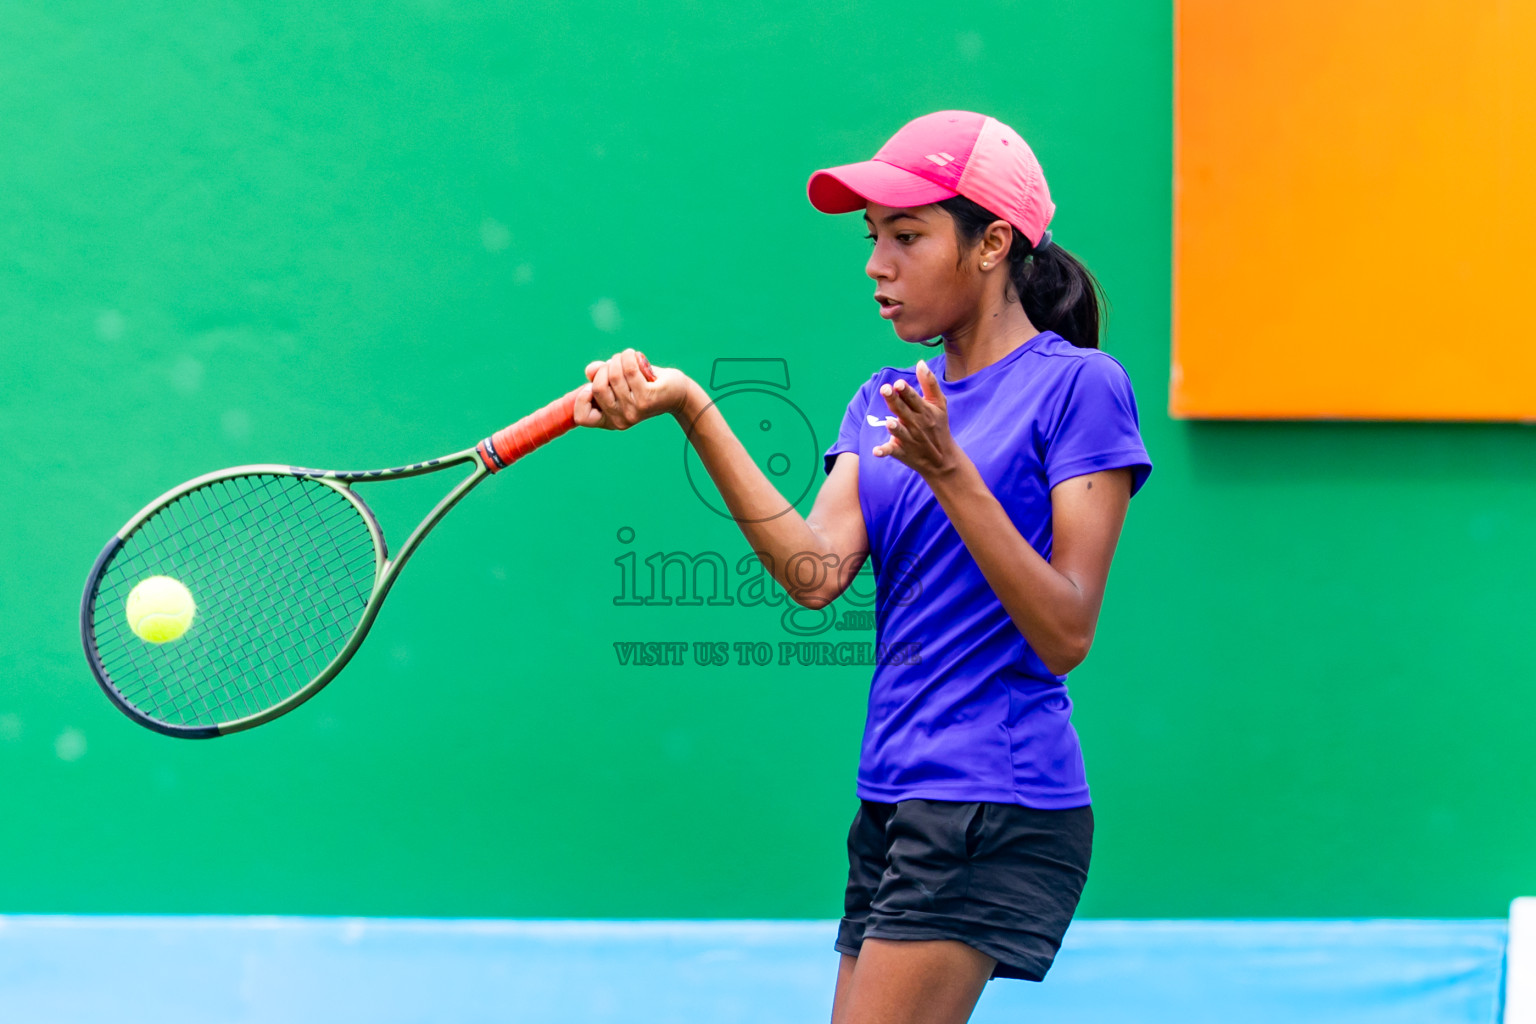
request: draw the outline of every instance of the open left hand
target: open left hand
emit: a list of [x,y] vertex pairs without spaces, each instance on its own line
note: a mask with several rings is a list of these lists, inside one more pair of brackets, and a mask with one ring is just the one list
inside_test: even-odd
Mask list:
[[893,415],[886,417],[892,438],[874,449],[875,456],[893,456],[925,478],[953,469],[961,454],[950,433],[947,416],[947,404],[936,377],[924,360],[917,363],[917,373],[921,394],[901,378],[880,388]]

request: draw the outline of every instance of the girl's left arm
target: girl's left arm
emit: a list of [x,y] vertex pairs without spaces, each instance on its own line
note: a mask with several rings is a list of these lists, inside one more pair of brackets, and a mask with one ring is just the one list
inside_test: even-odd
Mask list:
[[931,371],[923,363],[917,372],[925,395],[919,395],[902,380],[881,389],[892,409],[892,440],[876,449],[878,455],[894,455],[923,476],[1013,622],[1049,671],[1065,676],[1086,658],[1092,643],[1110,566],[1130,501],[1133,476],[1130,468],[1104,470],[1064,480],[1051,490],[1054,538],[1051,561],[1042,558],[1019,532],[970,459],[949,434],[943,396]]

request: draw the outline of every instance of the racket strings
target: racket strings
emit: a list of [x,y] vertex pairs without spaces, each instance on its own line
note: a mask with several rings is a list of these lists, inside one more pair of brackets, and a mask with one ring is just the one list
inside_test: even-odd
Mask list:
[[[316,662],[318,654],[333,653],[331,641],[349,636],[356,621],[356,607],[337,586],[326,590],[324,581],[341,577],[314,576],[312,594],[320,599],[313,602],[316,630],[295,636],[293,643],[274,650],[264,662],[257,662],[247,688],[231,690],[209,710],[220,720],[244,716],[281,701],[291,694],[293,687],[283,687],[283,679],[298,679],[301,685],[319,673],[331,657]],[[227,671],[237,671],[243,662],[249,662],[261,638],[275,636],[286,628],[286,613],[292,610],[281,606],[287,581],[274,575],[249,597],[262,618],[251,622],[251,628],[242,643],[238,637],[219,648],[216,658]],[[257,569],[276,553],[270,543],[234,564],[225,563],[226,573],[242,578],[255,579]],[[361,551],[372,562],[372,538],[364,533],[347,551],[332,545],[331,559]],[[335,540],[332,534],[317,538],[311,529],[304,539],[315,542],[318,554],[323,540]]]
[[[323,590],[326,577],[316,577],[320,586],[316,591],[323,600],[317,603],[314,614],[331,618],[319,624],[324,628],[311,636],[298,658],[292,650],[281,650],[275,653],[269,664],[258,664],[246,690],[231,689],[222,701],[207,709],[221,719],[239,717],[279,702],[289,694],[274,682],[292,671],[306,672],[305,681],[317,674],[324,664],[312,665],[313,656],[323,652],[323,640],[335,633],[330,627],[342,625],[341,618],[348,617],[351,609],[341,589],[342,578],[332,577],[336,585],[328,591]],[[281,577],[272,576],[258,589],[251,592],[249,602],[263,618],[251,620],[249,630],[243,638],[232,635],[211,655],[226,672],[238,671],[242,663],[250,660],[253,645],[283,629],[283,623],[271,618],[286,583]],[[257,568],[274,555],[273,545],[269,544],[232,563],[221,558],[221,567],[227,576],[253,580],[258,578]],[[332,546],[331,560],[344,562],[359,549],[365,548],[370,560],[372,555],[372,536],[365,533],[348,549]],[[315,539],[312,530],[308,537],[317,541],[334,540],[333,535]],[[239,713],[232,715],[226,714],[226,709],[236,709]]]
[[[375,583],[376,549],[366,519],[345,495],[314,479],[276,474],[253,474],[216,481],[174,499],[138,527],[103,569],[94,602],[94,642],[104,670],[122,699],[148,716],[173,725],[212,725],[256,714],[291,697],[325,669],[354,634]],[[198,607],[192,626],[181,638],[160,645],[144,642],[130,630],[125,613],[126,596],[141,580],[153,575],[168,575],[188,586]]]
[[[209,503],[209,495],[199,491],[188,495],[184,500],[166,508],[161,514],[173,529],[160,542],[167,551],[178,546],[206,543],[209,524],[208,517],[213,507]],[[154,714],[166,706],[177,703],[191,704],[196,702],[199,695],[187,689],[185,680],[172,678],[164,693],[144,710]],[[230,500],[230,510],[249,516],[265,516],[271,501],[261,506],[251,506],[248,495],[235,494]],[[141,644],[128,644],[125,649],[130,654],[132,667],[140,668],[151,661],[153,648]],[[226,576],[232,575],[232,566],[220,555],[220,568]],[[207,656],[218,662],[220,652],[211,645]],[[212,711],[205,693],[202,697],[203,710]],[[107,662],[108,672],[113,672],[118,666]],[[229,497],[227,488],[217,488]]]
[[[153,715],[163,713],[165,708],[179,704],[205,712],[214,710],[208,694],[189,687],[188,678],[173,675],[166,677],[162,691],[138,695],[133,692],[125,667],[141,673],[153,658],[150,647],[129,643],[120,648],[127,657],[126,666],[104,654],[104,663],[114,679],[122,680],[131,697],[138,697],[145,711]],[[196,492],[162,511],[154,525],[160,527],[159,546],[165,551],[208,544],[209,493],[221,493],[230,500],[228,488],[216,487],[210,492]],[[236,495],[229,501],[231,513],[248,515],[265,511],[251,506],[248,495]],[[210,644],[205,644],[204,659],[224,666],[219,650]],[[229,571],[228,559],[220,559],[220,569],[227,575]],[[105,640],[107,630],[98,627],[99,640]],[[145,539],[151,536],[147,525],[142,532]],[[164,572],[170,576],[176,569],[166,568]],[[110,609],[103,609],[103,616],[110,615]],[[109,588],[104,587],[103,598]]]
[[[281,563],[280,534],[270,533],[253,545],[213,547],[223,577],[247,581],[245,600],[247,627],[242,633],[223,631],[218,637],[224,641],[207,644],[204,655],[219,676],[243,676],[244,687],[225,686],[221,692],[190,690],[183,679],[158,695],[146,695],[150,702],[144,710],[159,718],[178,705],[201,711],[200,719],[223,720],[252,713],[286,698],[293,691],[292,680],[297,677],[300,686],[322,668],[310,657],[339,631],[330,628],[351,615],[325,615],[325,603],[315,603],[321,629],[319,636],[293,635],[304,656],[295,658],[294,644],[277,644],[261,659],[259,645],[288,629],[279,613],[278,600],[287,596],[288,582],[281,573],[260,572],[276,557]],[[220,489],[239,519],[269,522],[279,497],[271,493],[270,479],[259,504],[250,493],[229,495],[228,488]],[[209,494],[196,494],[172,521],[180,526],[173,535],[176,544],[206,538],[207,529],[188,531],[187,515],[199,516],[204,523],[218,512]],[[364,527],[354,546],[371,556],[371,540]],[[308,488],[310,508],[319,495],[316,488]],[[347,620],[339,632],[350,633],[352,622]],[[333,490],[333,502],[346,503]],[[345,555],[345,548],[333,551]]]

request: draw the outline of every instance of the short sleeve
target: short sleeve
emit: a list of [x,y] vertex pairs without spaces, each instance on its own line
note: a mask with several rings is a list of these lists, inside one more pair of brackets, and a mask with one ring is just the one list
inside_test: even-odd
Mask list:
[[858,390],[846,409],[839,431],[838,438],[824,453],[824,472],[829,475],[839,453],[846,452],[859,452],[859,437],[870,402],[870,392],[877,374],[873,374]]
[[1114,468],[1133,468],[1132,495],[1139,491],[1153,469],[1140,435],[1138,411],[1128,374],[1117,360],[1105,353],[1083,357],[1082,365],[1063,402],[1061,413],[1046,446],[1045,465],[1049,489],[1069,478]]

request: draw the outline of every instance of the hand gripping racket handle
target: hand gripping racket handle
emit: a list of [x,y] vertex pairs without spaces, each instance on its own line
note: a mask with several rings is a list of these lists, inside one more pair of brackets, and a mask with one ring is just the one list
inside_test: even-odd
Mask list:
[[[527,415],[481,442],[477,447],[482,462],[491,473],[499,472],[527,454],[562,435],[575,426],[574,414],[576,397],[582,388],[578,387],[540,409]],[[648,381],[655,381],[655,373],[645,356],[637,352],[640,369]]]

